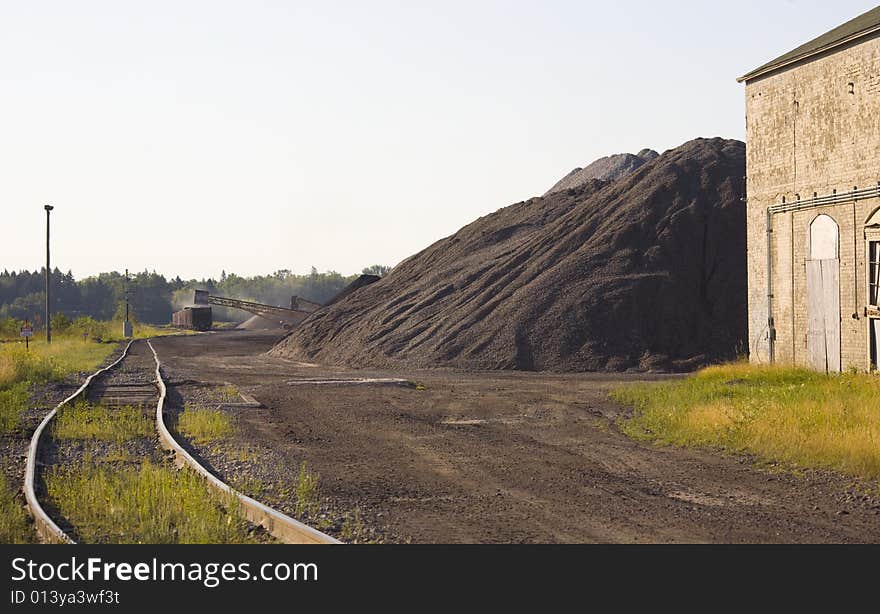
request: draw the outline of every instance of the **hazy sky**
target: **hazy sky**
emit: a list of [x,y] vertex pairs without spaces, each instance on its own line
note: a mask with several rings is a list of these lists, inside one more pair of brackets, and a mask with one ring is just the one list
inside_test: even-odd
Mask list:
[[872,2],[852,0],[605,2],[439,0],[434,2],[106,1],[0,0],[0,269],[39,268],[44,261],[45,203],[53,203],[53,264],[80,277],[106,270],[147,269],[184,277],[219,276],[221,269],[252,275],[286,268],[306,273],[312,265],[348,274],[374,263],[392,265],[482,215],[543,192],[569,170],[604,155],[649,147],[662,151],[699,136],[744,137],[744,95],[734,78],[874,6]]

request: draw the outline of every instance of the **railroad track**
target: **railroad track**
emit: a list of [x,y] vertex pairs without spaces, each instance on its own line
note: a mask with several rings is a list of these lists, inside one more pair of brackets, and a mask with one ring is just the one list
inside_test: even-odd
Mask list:
[[153,417],[159,444],[174,455],[175,464],[179,467],[186,466],[204,479],[210,487],[237,501],[237,505],[243,517],[253,524],[261,526],[279,541],[286,543],[340,543],[333,538],[255,500],[240,493],[214,476],[191,455],[173,436],[166,423],[164,412],[166,388],[158,355],[149,340],[129,342],[120,357],[110,365],[97,371],[86,379],[79,389],[60,403],[47,415],[34,432],[28,451],[24,488],[28,507],[34,519],[37,531],[43,542],[58,543],[75,543],[73,527],[61,528],[65,521],[59,518],[53,519],[37,495],[42,461],[57,451],[49,449],[47,430],[62,408],[79,401],[88,401],[90,407],[101,407],[111,411],[126,408],[139,408]]

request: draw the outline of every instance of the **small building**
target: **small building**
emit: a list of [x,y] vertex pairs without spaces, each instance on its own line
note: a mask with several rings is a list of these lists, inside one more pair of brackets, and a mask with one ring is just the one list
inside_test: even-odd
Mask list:
[[745,83],[747,140],[747,213],[750,358],[754,362],[795,364],[830,372],[878,368],[880,339],[880,6],[754,70],[738,80]]

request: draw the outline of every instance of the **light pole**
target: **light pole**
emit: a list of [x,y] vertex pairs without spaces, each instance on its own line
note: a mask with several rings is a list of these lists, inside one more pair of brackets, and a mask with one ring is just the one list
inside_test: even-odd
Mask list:
[[125,294],[125,319],[123,325],[123,337],[127,339],[132,337],[133,332],[132,330],[132,326],[129,320],[129,272],[126,268],[125,273],[124,296]]
[[45,288],[45,301],[46,338],[47,344],[51,342],[51,326],[50,279],[51,275],[50,260],[50,212],[55,208],[50,205],[45,205],[44,208],[46,212],[46,265]]

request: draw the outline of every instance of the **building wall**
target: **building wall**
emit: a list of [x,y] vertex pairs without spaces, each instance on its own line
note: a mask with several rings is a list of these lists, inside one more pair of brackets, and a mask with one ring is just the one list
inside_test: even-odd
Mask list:
[[[804,199],[871,186],[880,183],[880,38],[873,38],[795,67],[746,83],[749,302],[750,354],[754,362],[768,361],[766,242],[766,207],[800,197]],[[868,321],[864,315],[867,287],[863,226],[866,220],[880,205],[878,199],[773,215],[772,256],[773,312],[777,336],[775,352],[777,362],[806,365],[807,304],[805,264],[809,223],[819,214],[829,214],[840,226],[841,368],[868,368]]]

